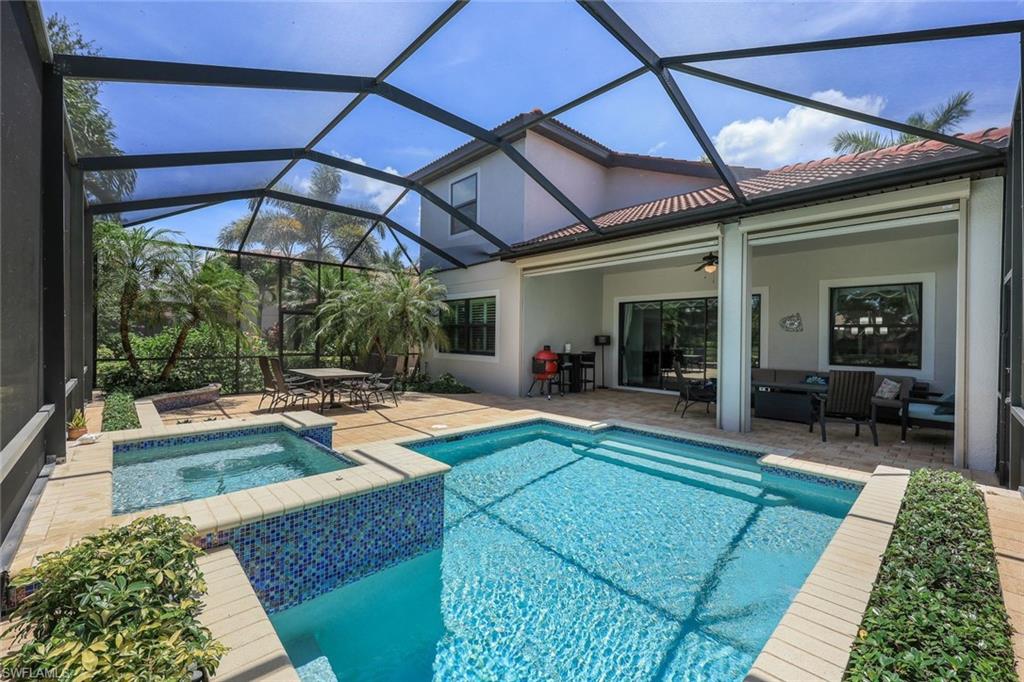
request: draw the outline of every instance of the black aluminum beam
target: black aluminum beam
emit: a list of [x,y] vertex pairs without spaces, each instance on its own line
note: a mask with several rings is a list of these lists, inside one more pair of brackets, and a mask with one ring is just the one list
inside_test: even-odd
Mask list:
[[280,149],[150,154],[146,155],[120,155],[97,157],[84,157],[79,161],[82,170],[97,171],[242,163],[283,160],[300,160],[304,159],[415,191],[449,215],[467,226],[499,249],[508,249],[509,245],[473,220],[465,216],[422,184],[402,176],[377,169],[316,151],[299,148]]
[[264,202],[264,196],[262,195],[257,198],[249,220],[238,247],[238,252],[241,253],[249,237],[249,236]]
[[602,0],[578,0],[579,4],[609,33],[615,38],[629,51],[652,73],[657,77],[666,93],[681,116],[721,179],[739,203],[746,204],[748,200],[740,188],[736,176],[721,157],[701,123],[670,72],[661,63],[661,59],[649,45],[613,10]]
[[[395,71],[460,11],[468,4],[468,0],[456,0],[440,15],[411,43],[376,76],[375,82],[381,82]],[[304,149],[310,151],[344,120],[357,107],[366,99],[368,93],[360,92],[307,143]],[[292,160],[267,184],[266,189],[271,189],[290,172],[299,160]],[[244,241],[239,246],[240,251],[244,246]]]
[[419,268],[409,254],[405,247],[399,239],[393,228],[388,225],[388,229],[399,248],[406,259],[417,275],[421,274]]
[[[42,268],[41,322],[42,342],[42,398],[44,403],[54,405],[55,411],[49,417],[44,428],[44,448],[47,455],[62,461],[66,454],[65,426],[68,416],[65,388],[68,377],[66,361],[65,251],[67,247],[65,238],[64,215],[66,197],[64,193],[64,117],[63,78],[51,65],[43,64],[41,177],[42,199],[40,256]],[[80,329],[70,333],[81,333]]]
[[172,153],[80,157],[78,166],[84,171],[102,171],[227,164],[260,162],[302,158],[303,149],[293,148],[274,149]]
[[650,71],[645,67],[640,67],[616,79],[594,89],[567,103],[541,114],[527,122],[523,123],[504,134],[501,140],[508,140],[538,125],[542,122],[560,115],[635,79]]
[[600,235],[604,233],[589,216],[565,195],[540,171],[532,164],[509,142],[503,142],[498,146],[504,154],[518,166],[532,179],[590,231]]
[[667,57],[662,60],[662,66],[719,60],[813,52],[953,39],[1018,33],[1024,30],[1024,21],[1006,21],[978,24],[872,35],[856,37],[832,39],[757,47],[733,49]]
[[153,222],[167,218],[187,213],[216,205],[223,202],[210,202],[176,209],[157,215],[146,218],[137,219],[120,223],[126,228],[146,223]]
[[289,71],[145,60],[59,54],[54,56],[54,65],[57,72],[67,78],[89,80],[188,85],[353,93],[368,92],[373,88],[375,81],[372,77]]
[[415,191],[425,199],[439,208],[452,217],[465,225],[500,249],[510,248],[508,244],[480,225],[460,212],[421,183],[401,176],[316,151],[305,152],[304,157],[312,161],[398,186]]
[[289,202],[369,220],[382,222],[428,250],[462,268],[467,267],[464,263],[427,241],[389,217],[384,215],[352,207],[344,206],[308,197],[272,190],[264,191],[266,198],[285,202]]
[[739,79],[687,65],[675,65],[671,68],[693,76],[814,109],[912,135],[941,142],[984,154],[1002,156],[1003,152],[993,147],[886,118],[835,105]]
[[[375,221],[367,230],[358,241],[353,249],[347,254],[342,263],[342,267],[346,266],[351,258],[375,229],[379,226],[380,221]],[[384,216],[388,216],[393,209],[397,206],[408,193],[409,189],[405,189],[397,196],[383,213]]]
[[142,210],[207,203],[218,203],[231,200],[256,198],[262,195],[264,190],[260,189],[248,189],[212,193],[172,196],[149,199],[130,200],[92,205],[86,208],[90,214],[95,215],[121,213],[134,210]]

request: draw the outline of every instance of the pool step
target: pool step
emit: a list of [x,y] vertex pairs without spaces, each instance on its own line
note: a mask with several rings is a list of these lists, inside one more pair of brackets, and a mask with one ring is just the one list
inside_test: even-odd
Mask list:
[[672,452],[668,452],[650,447],[609,438],[600,440],[599,446],[617,451],[627,455],[648,459],[655,461],[709,474],[737,482],[760,487],[762,479],[759,466],[755,463],[752,469],[742,469],[726,464],[718,463],[705,458]]
[[738,482],[716,474],[707,473],[676,464],[661,462],[616,451],[610,448],[576,445],[575,449],[585,456],[665,479],[674,480],[766,507],[789,503],[786,498],[766,492],[761,488],[748,482]]

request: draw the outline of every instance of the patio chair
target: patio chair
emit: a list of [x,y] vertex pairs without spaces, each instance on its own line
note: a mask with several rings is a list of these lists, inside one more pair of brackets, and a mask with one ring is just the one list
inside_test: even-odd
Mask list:
[[370,399],[375,393],[375,387],[380,383],[381,375],[378,373],[373,373],[359,381],[351,382],[349,386],[351,402],[360,401],[367,411],[370,406]]
[[296,404],[302,401],[303,407],[307,407],[309,399],[316,399],[319,395],[317,391],[307,388],[303,385],[292,385],[286,380],[279,358],[269,358],[269,363],[277,395],[276,399],[271,405],[271,411],[276,403],[283,402],[285,407]]
[[398,406],[397,394],[395,387],[397,380],[397,375],[393,374],[390,377],[379,374],[377,380],[372,383],[366,388],[371,398],[379,398],[379,402],[383,404],[386,400],[386,395],[390,395],[396,407]]
[[861,424],[867,424],[872,433],[873,445],[878,446],[877,426],[875,420],[875,410],[872,404],[875,382],[875,371],[866,371],[833,370],[829,372],[828,389],[825,394],[812,394],[812,418],[809,424],[809,432],[813,433],[814,421],[817,420],[820,426],[822,442],[827,442],[826,421],[839,421],[855,424],[855,437],[859,437]]
[[588,384],[594,391],[596,388],[596,351],[584,351],[580,353],[580,382],[582,391],[586,391]]
[[680,361],[673,361],[673,368],[679,387],[679,396],[673,410],[678,409],[679,405],[683,403],[682,419],[689,407],[698,403],[706,403],[706,414],[710,414],[710,406],[717,403],[717,386],[714,380],[696,379],[686,379]]
[[270,367],[269,358],[266,356],[258,356],[258,362],[262,377],[263,383],[261,396],[257,410],[262,409],[262,405],[265,399],[269,398],[271,402],[271,411],[276,401],[276,397],[278,396],[276,384]]

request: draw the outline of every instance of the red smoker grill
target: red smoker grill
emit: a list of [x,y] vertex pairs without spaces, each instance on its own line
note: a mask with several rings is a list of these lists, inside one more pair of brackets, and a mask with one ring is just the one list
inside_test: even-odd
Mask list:
[[531,363],[531,373],[533,377],[533,381],[529,389],[526,394],[527,397],[531,397],[533,388],[539,383],[541,391],[541,395],[545,395],[544,386],[547,385],[546,398],[551,399],[551,380],[558,375],[558,355],[551,350],[550,346],[546,345],[542,349],[533,355]]

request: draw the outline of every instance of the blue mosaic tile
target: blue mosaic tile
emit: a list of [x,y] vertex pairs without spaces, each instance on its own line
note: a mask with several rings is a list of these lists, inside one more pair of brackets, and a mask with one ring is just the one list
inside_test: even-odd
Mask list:
[[588,434],[614,432],[624,432],[657,439],[691,445],[713,450],[756,458],[760,457],[767,453],[744,449],[714,442],[617,425],[611,425],[607,428],[596,431],[587,427],[563,423],[542,418],[538,418],[508,425],[504,425],[463,433],[440,436],[430,439],[424,439],[403,444],[410,448],[431,443],[460,441],[464,439],[512,429],[540,425],[553,427]]
[[810,482],[842,490],[850,490],[857,491],[863,488],[863,484],[825,476],[791,470],[785,468],[766,466],[761,466],[762,474],[768,474]]
[[[275,433],[285,431],[296,433],[282,424],[271,424],[216,431],[187,434],[176,436],[165,436],[143,440],[114,443],[113,450],[114,454],[159,447],[180,445],[262,434]],[[309,438],[329,448],[332,444],[332,432],[329,424],[322,427],[316,427],[299,430],[298,435]]]
[[231,545],[267,613],[277,612],[424,553],[442,547],[444,512],[443,476],[435,476],[382,489],[203,536],[197,542],[206,549],[226,544]]
[[309,438],[326,447],[331,449],[333,440],[332,433],[332,427],[329,425],[324,425],[326,426],[303,429],[298,432],[303,437]]

